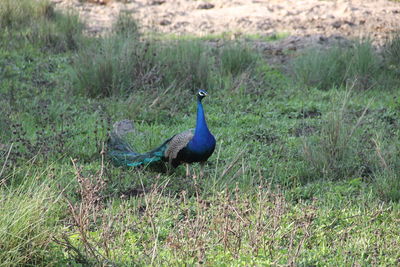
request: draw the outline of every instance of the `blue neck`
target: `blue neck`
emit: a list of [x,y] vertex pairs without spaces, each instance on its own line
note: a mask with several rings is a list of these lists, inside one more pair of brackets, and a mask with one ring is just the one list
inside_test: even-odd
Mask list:
[[195,132],[193,139],[196,139],[201,137],[202,136],[208,136],[210,133],[208,128],[207,125],[205,117],[204,112],[203,106],[201,101],[198,97],[197,104],[197,118]]
[[201,98],[198,98],[197,105],[197,116],[195,132],[193,137],[188,144],[187,148],[192,154],[193,160],[198,161],[202,161],[206,160],[210,156],[213,151],[215,147],[216,142],[214,136],[210,132],[207,126],[203,108],[201,101]]

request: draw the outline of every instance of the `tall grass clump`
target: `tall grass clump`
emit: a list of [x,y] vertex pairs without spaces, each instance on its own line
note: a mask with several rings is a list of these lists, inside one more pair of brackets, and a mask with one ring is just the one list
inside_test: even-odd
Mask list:
[[[125,32],[124,26],[118,26],[115,34],[97,39],[90,45],[78,52],[73,64],[72,77],[74,90],[92,97],[103,97],[123,95],[146,88],[167,88],[171,86],[190,89],[203,88],[207,89],[213,86],[213,63],[214,59],[205,45],[195,41],[186,41],[159,43],[154,43],[140,40],[130,33]],[[127,31],[132,31],[128,26]]]
[[398,76],[400,73],[400,33],[398,33],[390,39],[390,40],[386,45],[384,52],[385,63],[387,63],[389,68],[389,69],[393,70]]
[[1,36],[7,40],[16,36],[19,42],[27,42],[44,50],[51,50],[55,52],[64,52],[68,50],[77,49],[80,43],[83,39],[82,33],[83,29],[83,24],[79,21],[78,16],[71,13],[62,13],[55,11],[52,5],[49,1],[42,0],[38,1],[32,0],[25,0],[17,1],[5,0],[0,3],[0,27],[4,30]]
[[50,260],[48,253],[50,248],[49,245],[55,230],[54,228],[56,221],[52,216],[56,208],[56,197],[49,187],[49,183],[41,183],[35,182],[36,178],[28,175],[24,183],[14,188],[8,188],[5,184],[5,180],[0,180],[0,204],[0,262],[2,266],[34,266],[39,265]]
[[0,27],[3,29],[19,29],[31,25],[31,23],[38,19],[45,17],[49,17],[53,14],[53,10],[50,2],[48,1],[19,0],[18,1],[10,0],[2,0],[0,3]]
[[224,74],[229,74],[233,76],[236,76],[245,71],[255,64],[257,58],[257,54],[250,48],[243,44],[237,43],[229,43],[221,49],[220,54],[221,67]]
[[345,58],[343,57],[344,49],[339,47],[333,47],[327,50],[317,49],[310,49],[296,59],[293,64],[293,70],[295,79],[302,84],[309,86],[316,87],[322,90],[328,90],[335,86],[339,86],[344,83],[346,68]]
[[344,54],[349,56],[346,66],[347,71],[344,78],[348,81],[355,81],[355,89],[366,90],[376,86],[379,81],[380,76],[381,62],[370,41],[363,41],[357,43]]
[[302,153],[304,158],[308,165],[309,176],[305,180],[321,179],[338,180],[350,178],[361,175],[364,171],[364,163],[367,161],[365,157],[369,154],[363,138],[362,129],[361,125],[365,115],[366,109],[364,109],[360,116],[355,120],[349,119],[348,105],[351,92],[347,91],[341,103],[340,100],[334,100],[333,109],[326,117],[321,129],[317,135],[308,137],[304,140]]
[[139,34],[138,27],[136,23],[128,13],[121,12],[113,26],[112,33],[107,36],[94,39],[79,51],[75,57],[71,70],[73,90],[90,97],[104,97],[125,94],[145,84],[151,84],[157,81],[156,74],[156,70],[152,58],[154,56],[152,51],[153,47],[148,43],[142,42],[138,40]]
[[374,153],[377,159],[376,164],[377,165],[373,174],[373,186],[374,190],[379,197],[381,199],[385,201],[400,201],[400,142],[387,142],[387,138],[382,138],[382,135],[378,135],[372,139],[375,149]]
[[139,27],[137,23],[132,17],[130,13],[126,12],[121,12],[117,18],[113,26],[113,33],[125,35],[128,37],[134,38],[139,37],[140,33],[139,32]]
[[399,170],[387,169],[383,169],[385,170],[377,171],[374,175],[374,190],[381,200],[388,201],[399,202],[400,200],[400,179]]
[[295,80],[306,86],[315,87],[325,91],[335,87],[345,86],[347,82],[357,80],[354,85],[355,89],[366,90],[377,85],[381,74],[381,62],[370,41],[366,41],[360,41],[355,43],[351,46],[345,46],[336,45],[327,49],[311,49],[307,51],[302,55],[295,59],[293,63],[293,72]]
[[55,13],[51,20],[43,18],[38,20],[33,24],[27,37],[30,42],[39,46],[42,48],[51,50],[55,52],[64,52],[70,50],[77,50],[84,38],[82,34],[83,30],[83,24],[79,20],[78,16],[71,13],[62,14],[60,13]]
[[205,44],[196,40],[179,40],[181,41],[169,42],[158,47],[158,53],[156,58],[161,64],[161,73],[163,76],[163,84],[166,86],[176,82],[180,86],[189,89],[203,88],[206,89],[213,87],[214,75],[216,75],[214,66],[215,64],[215,60],[211,53],[211,49]]
[[143,86],[157,81],[156,73],[157,69],[152,60],[153,55],[151,46],[134,39],[127,38],[123,36],[115,35],[95,40],[92,44],[85,47],[78,52],[75,58],[71,71],[74,90],[90,97],[102,97],[115,96],[125,94]]

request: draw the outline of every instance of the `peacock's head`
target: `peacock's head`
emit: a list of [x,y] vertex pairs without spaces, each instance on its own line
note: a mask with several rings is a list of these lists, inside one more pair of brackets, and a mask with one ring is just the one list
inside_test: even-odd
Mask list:
[[199,90],[197,96],[199,100],[201,100],[206,96],[207,96],[208,93],[204,90]]

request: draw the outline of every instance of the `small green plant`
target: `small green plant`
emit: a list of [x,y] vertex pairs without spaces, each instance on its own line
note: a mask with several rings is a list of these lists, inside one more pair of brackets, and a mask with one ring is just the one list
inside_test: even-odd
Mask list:
[[70,50],[77,50],[81,44],[83,42],[84,38],[82,34],[83,30],[83,24],[79,20],[78,16],[72,13],[60,14],[62,13],[55,13],[55,14],[51,21],[43,19],[38,21],[37,24],[32,27],[32,31],[29,38],[32,42],[37,44],[45,48],[50,49],[56,52],[62,52]]

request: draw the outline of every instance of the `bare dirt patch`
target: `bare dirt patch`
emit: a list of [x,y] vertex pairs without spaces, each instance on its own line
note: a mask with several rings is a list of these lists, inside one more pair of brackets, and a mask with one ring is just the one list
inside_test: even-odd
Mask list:
[[97,3],[81,2],[77,0],[52,0],[59,8],[77,10],[83,20],[87,23],[88,31],[93,34],[100,34],[106,32],[111,26],[120,11],[124,10],[132,14],[138,21],[143,31],[148,31],[172,34],[188,34],[201,36],[226,33],[231,34],[232,38],[242,35],[258,34],[264,36],[275,36],[286,32],[288,37],[275,42],[259,42],[259,46],[269,53],[279,55],[283,49],[295,50],[312,45],[326,45],[334,41],[352,38],[370,37],[377,46],[381,46],[392,34],[400,29],[400,3],[386,0],[344,0],[332,1],[310,0],[211,0],[207,1],[183,0],[143,0],[105,1]]

